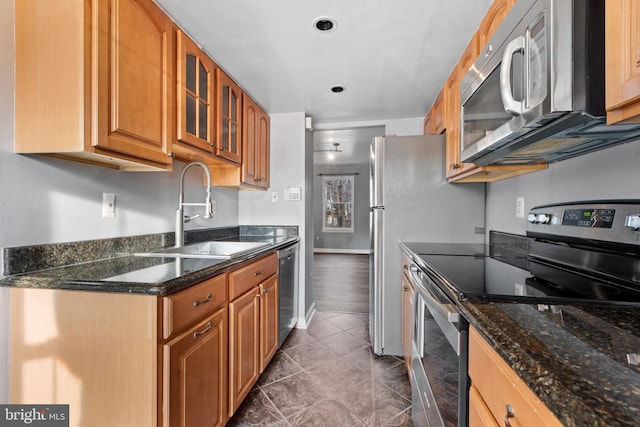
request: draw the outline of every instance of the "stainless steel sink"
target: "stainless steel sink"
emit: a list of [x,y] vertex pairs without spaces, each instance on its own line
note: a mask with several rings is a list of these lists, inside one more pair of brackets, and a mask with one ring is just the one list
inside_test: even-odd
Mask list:
[[269,242],[249,242],[227,241],[209,241],[191,244],[178,247],[173,247],[151,252],[139,253],[133,254],[139,256],[156,257],[161,256],[165,257],[188,258],[230,259],[237,257],[269,245]]

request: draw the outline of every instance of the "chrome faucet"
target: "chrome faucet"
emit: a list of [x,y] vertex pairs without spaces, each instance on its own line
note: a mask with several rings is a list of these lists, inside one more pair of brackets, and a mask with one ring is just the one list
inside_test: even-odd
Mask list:
[[[204,218],[213,218],[213,208],[210,195],[210,189],[211,175],[208,167],[203,161],[195,161],[187,164],[181,171],[179,181],[179,201],[175,219],[175,246],[180,248],[184,243],[184,224],[201,215],[198,214],[191,217],[184,215],[184,206],[205,206],[205,213]],[[184,191],[183,191],[184,179],[186,172],[189,168],[196,165],[197,165],[203,168],[206,178],[206,198],[204,203],[185,203],[184,200]]]

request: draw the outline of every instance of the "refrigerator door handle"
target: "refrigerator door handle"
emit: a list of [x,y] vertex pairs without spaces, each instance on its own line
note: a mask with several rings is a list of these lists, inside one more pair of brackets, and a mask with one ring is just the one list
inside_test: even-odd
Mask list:
[[378,206],[374,206],[370,207],[370,211],[372,212],[377,209],[378,210],[384,210],[384,206],[380,205],[376,205]]

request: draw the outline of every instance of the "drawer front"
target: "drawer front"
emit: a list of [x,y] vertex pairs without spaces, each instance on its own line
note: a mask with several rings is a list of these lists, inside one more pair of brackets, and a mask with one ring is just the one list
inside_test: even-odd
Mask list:
[[233,300],[243,294],[247,291],[265,280],[272,275],[277,273],[278,264],[277,253],[273,254],[253,262],[230,273],[229,276],[229,301]]
[[227,297],[226,275],[222,274],[175,294],[163,297],[163,308],[162,335],[164,339],[168,338],[175,333],[179,333],[223,307],[228,302]]
[[511,406],[513,417],[509,418],[510,425],[514,427],[523,426],[554,426],[561,427],[562,423],[556,418],[535,394],[479,334],[474,328],[470,328],[469,335],[469,374],[473,386],[479,393],[495,419],[501,422],[507,415],[507,405]]

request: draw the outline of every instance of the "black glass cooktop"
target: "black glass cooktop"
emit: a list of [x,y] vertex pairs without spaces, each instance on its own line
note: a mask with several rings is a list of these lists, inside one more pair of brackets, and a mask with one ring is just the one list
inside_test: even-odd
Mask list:
[[640,305],[640,290],[609,280],[595,278],[525,259],[520,264],[528,265],[526,269],[517,267],[500,258],[488,256],[488,249],[482,245],[449,244],[445,245],[434,244],[417,247],[419,256],[418,263],[424,268],[436,273],[430,275],[452,298],[462,301],[469,299],[510,300],[555,303],[569,302],[574,303],[587,303]]

